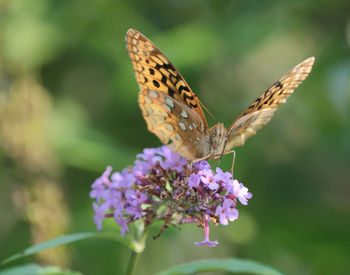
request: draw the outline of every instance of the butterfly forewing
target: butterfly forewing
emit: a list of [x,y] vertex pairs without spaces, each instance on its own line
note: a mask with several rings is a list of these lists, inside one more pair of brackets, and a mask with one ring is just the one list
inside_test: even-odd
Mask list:
[[148,39],[138,31],[131,29],[127,32],[126,39],[127,49],[134,68],[135,75],[141,91],[144,90],[150,90],[166,94],[171,98],[185,105],[196,113],[200,118],[203,121],[204,131],[208,128],[206,120],[198,99],[181,75],[174,66],[162,52]]
[[228,151],[234,147],[243,145],[247,138],[253,135],[262,127],[269,122],[274,112],[280,104],[286,102],[286,99],[290,96],[303,80],[307,77],[310,72],[314,62],[314,57],[310,57],[295,67],[288,73],[283,76],[280,80],[276,82],[259,97],[244,111],[238,116],[229,128],[227,140],[226,151]]

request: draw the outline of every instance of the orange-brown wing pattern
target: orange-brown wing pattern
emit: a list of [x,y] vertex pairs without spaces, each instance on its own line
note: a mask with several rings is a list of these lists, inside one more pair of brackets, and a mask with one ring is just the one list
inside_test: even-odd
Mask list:
[[141,91],[148,90],[164,93],[184,104],[196,113],[204,123],[204,130],[206,130],[208,126],[203,112],[200,106],[200,102],[181,75],[167,58],[151,41],[139,32],[130,28],[126,35],[126,44],[129,55],[132,62],[137,81]]
[[303,80],[307,77],[311,70],[314,63],[314,57],[310,57],[296,66],[288,73],[283,76],[280,80],[276,82],[258,98],[243,112],[237,117],[228,130],[228,135],[226,149],[228,151],[234,147],[243,145],[245,143],[246,139],[253,135],[262,127],[269,122],[274,112],[280,104],[286,102],[286,99],[290,96]]
[[209,138],[204,131],[204,123],[197,113],[183,103],[169,96],[168,94],[159,92],[154,90],[142,89],[139,94],[139,104],[141,108],[143,116],[146,121],[148,128],[148,130],[158,136],[162,143],[167,144],[173,151],[177,152],[182,156],[188,159],[194,159],[209,154]]

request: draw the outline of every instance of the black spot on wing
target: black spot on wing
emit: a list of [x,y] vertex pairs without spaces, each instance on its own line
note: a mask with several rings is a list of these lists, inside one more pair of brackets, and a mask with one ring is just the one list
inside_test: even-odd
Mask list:
[[155,87],[159,88],[160,86],[161,85],[157,82],[159,81],[153,80],[153,83]]
[[270,101],[274,95],[272,92],[271,94],[267,100],[268,101]]
[[187,103],[187,99],[193,100],[195,98],[191,95],[190,97],[188,94],[184,93],[183,96],[184,99]]
[[167,70],[171,69],[172,70],[176,72],[176,71],[175,67],[171,64],[170,63],[166,64],[158,64],[158,62],[155,66],[155,69],[160,70],[162,68],[166,69]]
[[[179,90],[180,95],[183,90],[189,92],[190,91],[188,87],[186,86],[180,85]],[[193,95],[192,98],[193,100]]]
[[[194,105],[191,101],[195,100],[194,99],[194,96],[193,95],[189,96],[187,93],[183,93],[182,95],[184,100],[188,106],[190,106],[192,108],[197,108],[198,106],[199,105],[195,103]],[[184,86],[179,86],[182,87]],[[188,102],[189,101],[191,102]]]
[[255,107],[256,105],[257,107],[258,103],[259,105],[262,99],[262,97],[260,97],[256,99],[254,103]]
[[162,74],[161,82],[164,84],[167,84],[167,77],[166,76]]
[[283,84],[279,81],[277,81],[274,86],[279,87],[277,88],[282,89],[283,88]]
[[[193,101],[196,95],[192,96],[194,95],[189,96],[187,93],[182,93],[182,91],[190,92],[190,91],[189,87],[181,85],[177,91],[175,91],[167,85],[167,80],[169,79],[169,80],[176,88],[176,83],[178,83],[181,79],[180,75],[177,72],[177,71],[173,65],[169,63],[159,64],[157,63],[154,67],[154,69],[158,70],[160,73],[160,69],[162,68],[166,70],[171,70],[176,73],[175,78],[173,74],[171,74],[170,78],[165,77],[162,72],[161,75],[162,75],[161,82],[164,83],[168,88],[168,95],[174,98],[175,93],[179,93],[183,98],[189,107],[193,108],[197,108],[199,104],[193,104],[192,102],[188,102],[188,100]],[[153,83],[157,88],[159,84],[159,83],[154,80],[153,79]]]
[[175,91],[169,87],[168,88],[168,95],[173,98],[174,98]]

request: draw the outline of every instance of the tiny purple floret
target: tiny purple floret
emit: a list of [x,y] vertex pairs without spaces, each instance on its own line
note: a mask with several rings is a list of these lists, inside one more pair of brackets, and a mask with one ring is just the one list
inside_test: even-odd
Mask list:
[[191,188],[198,187],[200,182],[200,176],[196,174],[192,174],[188,179],[188,186]]
[[220,217],[219,220],[221,224],[226,226],[228,224],[228,220],[233,221],[238,218],[238,210],[233,207],[233,201],[229,199],[225,199],[224,203],[223,201],[223,206],[217,206],[216,210],[215,215]]

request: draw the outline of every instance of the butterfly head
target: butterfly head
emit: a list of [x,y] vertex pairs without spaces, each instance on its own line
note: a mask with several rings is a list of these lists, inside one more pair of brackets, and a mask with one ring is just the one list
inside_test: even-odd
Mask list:
[[214,126],[208,130],[208,133],[210,137],[211,156],[217,156],[222,154],[226,141],[227,135],[227,131],[223,123],[219,123]]

